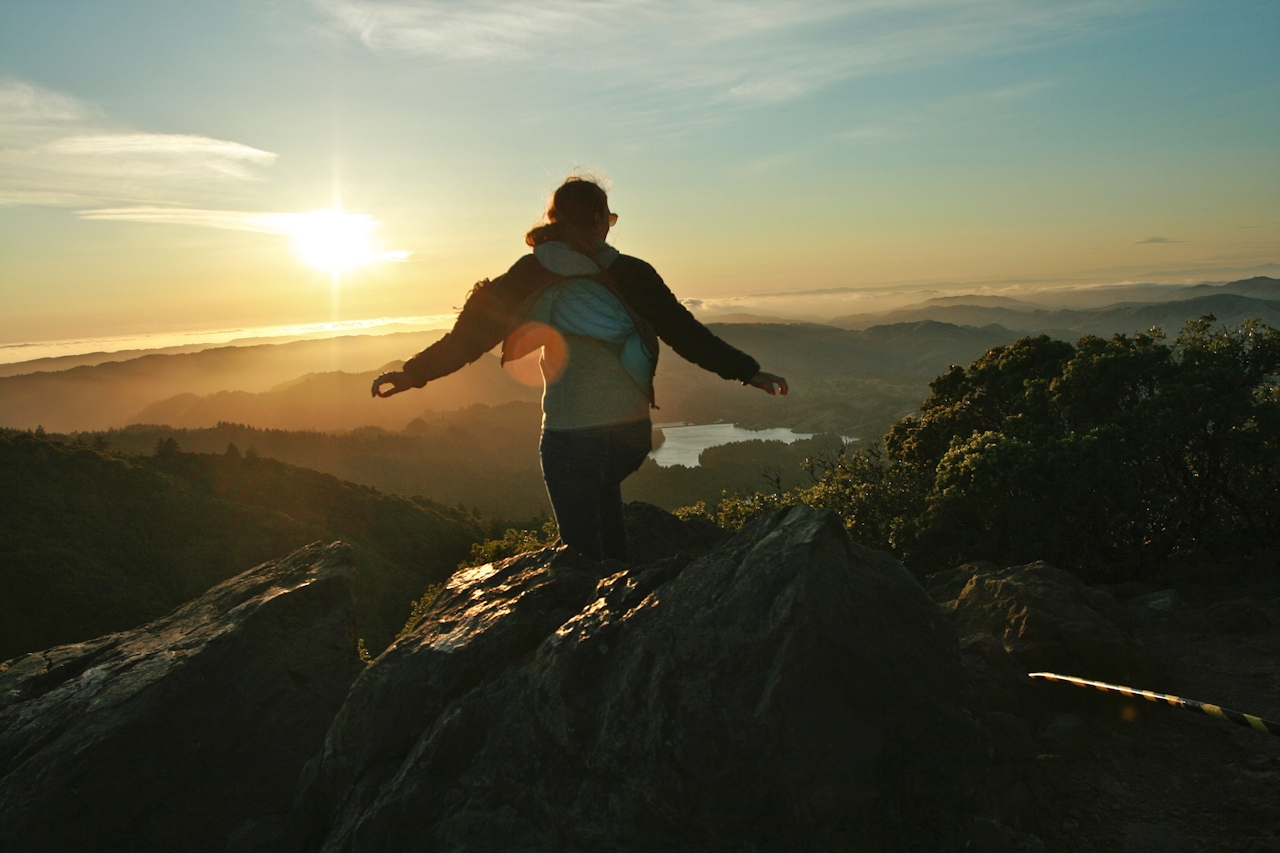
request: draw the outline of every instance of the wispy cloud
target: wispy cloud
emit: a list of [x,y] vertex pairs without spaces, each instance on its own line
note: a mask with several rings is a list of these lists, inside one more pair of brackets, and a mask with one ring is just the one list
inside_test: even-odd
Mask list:
[[192,226],[287,236],[303,255],[328,254],[336,250],[348,252],[360,264],[396,263],[408,259],[410,252],[402,250],[383,250],[376,246],[376,232],[381,224],[370,215],[339,210],[326,210],[303,212],[253,212],[184,208],[139,206],[82,210],[76,213],[82,219],[105,221],[122,221],[152,224]]
[[1009,86],[969,92],[962,95],[913,103],[908,110],[891,106],[889,116],[879,118],[875,123],[836,134],[837,138],[854,143],[886,143],[923,135],[943,133],[955,134],[957,128],[968,125],[990,125],[993,114],[1019,109],[1021,102],[1051,88],[1058,81],[1047,79],[1025,81]]
[[291,234],[290,218],[299,214],[260,212],[249,212],[162,207],[125,207],[82,210],[76,213],[82,219],[109,221],[125,221],[156,224],[172,224],[274,234]]
[[1044,4],[1004,0],[761,0],[754,2],[715,0],[693,4],[666,0],[553,0],[537,4],[505,0],[459,3],[442,0],[314,0],[336,28],[359,39],[369,50],[412,54],[440,61],[497,64],[537,60],[544,69],[569,69],[605,87],[627,83],[699,91],[712,100],[760,102],[791,98],[831,83],[861,75],[939,65],[967,57],[1029,50],[1071,37],[1148,6],[1128,0],[1079,0]]
[[526,4],[496,2],[458,3],[379,3],[320,0],[319,5],[344,28],[354,33],[370,48],[465,59],[509,59],[528,54],[543,40],[557,33],[577,32],[592,26],[594,20],[609,4],[544,3],[536,7]]
[[257,179],[261,168],[270,165],[278,155],[241,143],[195,135],[116,131],[91,107],[71,97],[15,80],[0,81],[0,204],[26,204],[74,207],[112,202],[187,202],[226,185]]
[[1154,236],[1134,241],[1135,244],[1160,244],[1183,243],[1188,241],[1158,236]]
[[16,145],[35,137],[35,142],[47,138],[51,128],[66,128],[89,122],[94,117],[91,109],[74,98],[47,90],[16,79],[0,79],[0,146]]
[[131,168],[164,173],[189,170],[193,167],[237,178],[255,178],[249,167],[255,165],[268,165],[276,159],[276,154],[233,142],[192,135],[135,133],[79,136],[58,139],[44,146],[43,151],[55,155],[109,161],[115,166],[122,163]]

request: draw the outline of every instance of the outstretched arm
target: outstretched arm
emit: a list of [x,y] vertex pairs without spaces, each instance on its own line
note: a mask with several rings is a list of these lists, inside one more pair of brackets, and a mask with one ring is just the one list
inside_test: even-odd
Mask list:
[[538,265],[532,255],[526,255],[505,274],[493,280],[478,283],[469,295],[452,330],[439,340],[407,361],[401,370],[383,373],[374,380],[371,391],[372,396],[385,398],[410,389],[423,387],[430,381],[447,375],[475,361],[503,340],[514,325],[513,306],[528,292],[543,284],[549,274]]
[[684,358],[727,379],[736,379],[765,391],[771,395],[786,395],[789,389],[786,378],[760,370],[758,361],[718,337],[699,321],[679,301],[652,267],[636,259],[626,258],[625,262],[631,266],[631,280],[635,282],[629,290],[633,308],[649,321],[657,335]]

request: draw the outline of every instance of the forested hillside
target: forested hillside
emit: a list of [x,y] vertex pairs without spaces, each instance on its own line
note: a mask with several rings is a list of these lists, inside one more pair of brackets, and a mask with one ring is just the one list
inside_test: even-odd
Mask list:
[[219,452],[230,443],[278,459],[397,494],[423,494],[450,505],[462,504],[479,510],[488,518],[523,518],[549,509],[537,454],[542,414],[536,402],[513,402],[490,407],[483,404],[414,420],[405,430],[391,431],[373,426],[344,433],[266,429],[226,422],[205,429],[177,429],[154,425],[140,425],[83,436],[90,443],[99,435],[113,448],[149,455],[158,442],[171,438],[191,451]]
[[354,578],[360,631],[371,649],[384,647],[408,616],[411,603],[430,584],[444,579],[485,533],[475,517],[424,498],[402,498],[232,448],[221,454],[183,453],[172,440],[164,443],[149,457],[59,442],[38,434],[0,431],[0,658],[128,628],[157,617],[226,578],[313,541],[343,539],[356,547],[358,570]]
[[836,509],[857,541],[893,552],[919,571],[933,571],[980,558],[1006,565],[1043,559],[1062,566],[1119,565],[1131,573],[1144,561],[1177,554],[1221,558],[1275,546],[1280,530],[1280,331],[1254,322],[1225,331],[1211,315],[1189,323],[1173,343],[1158,335],[1084,337],[1074,345],[1041,335],[994,348],[966,368],[956,366],[933,381],[919,414],[894,425],[880,446],[809,466],[819,481],[809,487],[730,498],[709,514],[731,528],[776,506],[799,502]]
[[[459,504],[478,511],[487,519],[523,519],[550,512],[538,456],[541,414],[537,403],[513,402],[491,407],[483,404],[417,419],[402,431],[395,432],[373,427],[338,433],[261,429],[232,422],[205,429],[178,429],[154,425],[136,425],[120,430],[78,435],[85,442],[105,441],[112,448],[149,456],[158,443],[171,438],[186,450],[218,453],[230,443],[275,458],[397,494],[424,494],[451,506]],[[807,456],[833,452],[842,441],[830,434],[791,444],[755,441],[725,445],[704,451],[699,468],[661,467],[649,459],[623,486],[626,500],[643,500],[671,510],[698,501],[717,501],[723,490],[753,492],[779,477],[787,489],[809,481],[797,464]],[[662,441],[661,431],[655,431],[655,445]]]
[[953,363],[968,363],[992,347],[1013,341],[1017,335],[999,327],[979,329],[929,322],[874,327],[860,332],[813,325],[742,324],[712,326],[726,341],[758,358],[764,369],[788,377],[790,395],[773,399],[719,378],[663,349],[656,386],[659,410],[653,413],[655,422],[684,421],[694,423],[733,422],[751,429],[785,426],[801,431],[863,437],[880,435],[900,418],[915,411],[930,379]]

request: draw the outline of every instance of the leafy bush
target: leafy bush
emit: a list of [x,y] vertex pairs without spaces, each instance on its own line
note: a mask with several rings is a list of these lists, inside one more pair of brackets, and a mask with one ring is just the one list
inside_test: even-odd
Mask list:
[[436,583],[429,586],[423,596],[412,603],[410,614],[404,625],[396,635],[395,639],[400,639],[412,632],[438,596],[443,588],[443,584]]
[[559,536],[557,521],[553,517],[544,523],[540,529],[510,528],[506,529],[502,537],[497,539],[489,539],[472,545],[469,558],[459,565],[461,567],[479,566],[528,551],[539,549],[555,543]]
[[774,507],[799,501],[836,510],[860,542],[891,551],[925,571],[972,559],[1020,561],[1042,558],[1068,565],[1199,551],[1235,552],[1273,543],[1280,531],[1280,331],[1257,323],[1217,330],[1211,315],[1189,322],[1171,346],[1159,331],[1104,340],[1088,335],[1073,345],[1041,335],[992,349],[967,368],[956,366],[934,380],[919,413],[892,426],[881,447],[806,462],[817,482],[783,493],[727,496],[716,509],[688,508],[732,529]]

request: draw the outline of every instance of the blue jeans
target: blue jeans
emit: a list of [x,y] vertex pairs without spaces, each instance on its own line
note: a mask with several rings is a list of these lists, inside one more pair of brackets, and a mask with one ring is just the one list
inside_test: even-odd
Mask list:
[[541,441],[541,462],[548,493],[559,527],[561,540],[580,554],[598,560],[609,558],[626,561],[627,539],[620,486],[624,479],[639,468],[651,449],[651,422],[645,421],[568,431],[544,430]]

